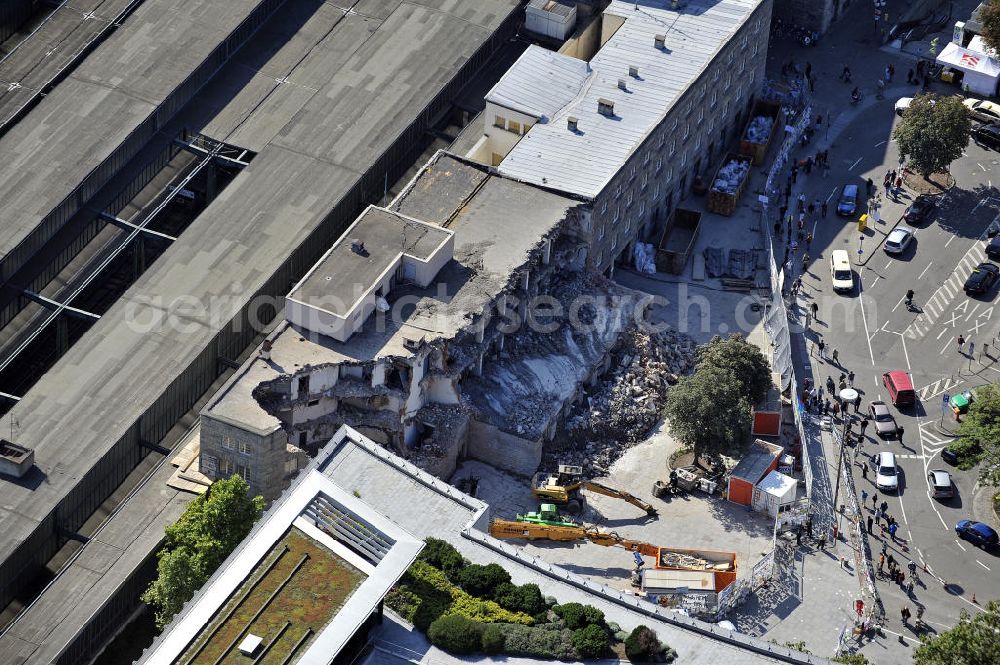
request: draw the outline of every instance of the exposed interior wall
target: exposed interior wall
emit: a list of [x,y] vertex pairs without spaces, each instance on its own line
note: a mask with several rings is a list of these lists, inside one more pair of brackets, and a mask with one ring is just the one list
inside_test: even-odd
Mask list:
[[502,431],[490,424],[472,419],[469,427],[467,456],[520,476],[531,476],[538,468],[541,462],[543,446],[541,442],[530,441]]
[[582,13],[578,18],[577,27],[559,50],[558,53],[586,61],[589,61],[601,46],[601,15],[593,15],[583,20]]

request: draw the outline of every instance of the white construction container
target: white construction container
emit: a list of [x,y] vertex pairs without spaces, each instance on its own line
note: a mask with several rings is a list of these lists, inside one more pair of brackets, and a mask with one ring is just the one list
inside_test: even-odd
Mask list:
[[575,3],[557,0],[531,0],[525,10],[526,16],[525,28],[532,32],[564,42],[576,26],[577,10]]

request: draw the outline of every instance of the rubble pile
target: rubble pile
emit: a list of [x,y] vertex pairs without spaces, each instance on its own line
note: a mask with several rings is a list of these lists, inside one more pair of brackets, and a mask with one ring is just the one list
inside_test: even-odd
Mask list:
[[745,138],[751,143],[758,144],[767,144],[775,118],[771,116],[764,115],[754,117],[748,125]]
[[638,273],[651,274],[656,272],[655,257],[655,251],[653,245],[649,243],[636,242],[633,250],[634,264]]
[[694,365],[696,344],[690,336],[671,330],[653,333],[632,329],[623,334],[612,355],[609,369],[597,384],[589,388],[566,417],[563,428],[546,450],[542,468],[554,468],[557,463],[584,465],[590,475],[602,475],[628,448],[644,439],[660,420],[669,386],[676,382],[678,375],[691,371]]
[[736,194],[742,182],[747,176],[750,166],[750,161],[746,160],[732,159],[724,166],[719,169],[717,177],[712,186],[712,190],[728,194]]

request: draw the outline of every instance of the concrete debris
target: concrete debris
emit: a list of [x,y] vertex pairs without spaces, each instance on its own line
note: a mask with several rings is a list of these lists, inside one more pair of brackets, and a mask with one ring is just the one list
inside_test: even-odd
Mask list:
[[767,144],[772,128],[774,121],[774,116],[755,116],[749,124],[746,132],[745,139],[750,142],[756,144]]
[[655,257],[655,251],[653,245],[649,243],[636,242],[633,250],[634,264],[637,271],[646,274],[652,274],[656,272]]
[[707,273],[711,277],[718,277],[724,274],[724,250],[718,247],[710,246],[704,249],[703,252],[705,259]]
[[589,476],[603,475],[628,448],[644,440],[660,420],[669,387],[677,382],[677,375],[689,372],[694,366],[696,343],[689,335],[670,330],[657,333],[650,333],[631,328],[623,334],[611,355],[609,368],[597,383],[584,392],[570,411],[554,441],[546,449],[542,468],[554,468],[557,463],[579,464],[585,467]]
[[741,184],[748,173],[750,166],[750,160],[743,161],[734,159],[718,170],[717,177],[712,186],[712,190],[728,194],[737,194]]

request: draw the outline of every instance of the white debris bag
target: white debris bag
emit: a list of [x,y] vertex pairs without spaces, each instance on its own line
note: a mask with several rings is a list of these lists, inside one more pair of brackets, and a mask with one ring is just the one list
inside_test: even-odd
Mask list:
[[735,194],[749,171],[750,165],[750,160],[742,161],[737,159],[733,159],[719,170],[716,180],[714,181],[712,189],[727,194]]
[[751,120],[747,128],[745,139],[751,143],[763,145],[767,143],[774,123],[774,118],[770,116],[757,116]]
[[646,274],[652,274],[656,272],[655,259],[655,251],[652,244],[646,243],[636,242],[634,246],[633,253],[635,267],[638,272]]

